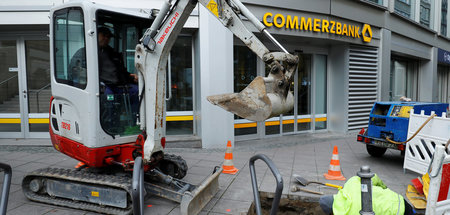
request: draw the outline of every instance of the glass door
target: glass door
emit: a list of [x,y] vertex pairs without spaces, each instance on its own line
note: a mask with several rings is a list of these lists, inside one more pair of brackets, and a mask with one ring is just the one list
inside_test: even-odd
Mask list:
[[26,83],[26,92],[27,96],[22,96],[25,100],[26,108],[23,110],[26,115],[27,121],[25,137],[39,138],[40,137],[48,137],[49,109],[49,104],[51,96],[50,75],[50,65],[49,40],[24,40],[25,62],[26,73],[24,79]]
[[21,125],[21,111],[20,98],[19,73],[17,49],[17,40],[0,40],[0,138],[18,138],[23,137],[23,129]]
[[27,40],[22,37],[16,40],[0,40],[0,138],[48,138],[48,115],[49,103],[51,95],[50,85],[49,46],[48,40],[33,39]]

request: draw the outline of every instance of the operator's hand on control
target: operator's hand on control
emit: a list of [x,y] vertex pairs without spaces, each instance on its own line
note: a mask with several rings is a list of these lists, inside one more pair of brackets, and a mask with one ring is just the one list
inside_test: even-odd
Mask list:
[[136,74],[130,74],[130,75],[133,79],[133,80],[136,84],[138,81],[138,75]]

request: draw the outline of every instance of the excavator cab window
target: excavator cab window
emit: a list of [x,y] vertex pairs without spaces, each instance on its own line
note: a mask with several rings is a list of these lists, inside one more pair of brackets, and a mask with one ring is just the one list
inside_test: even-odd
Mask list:
[[57,82],[76,87],[81,89],[85,89],[87,82],[86,51],[85,46],[84,21],[82,9],[77,7],[67,8],[61,10],[55,11],[53,19],[54,19],[54,46],[55,78]]
[[101,10],[96,12],[98,54],[100,97],[100,120],[103,130],[107,133],[114,136],[117,135],[123,136],[139,134],[141,132],[136,123],[139,106],[137,75],[137,71],[134,66],[134,54],[136,45],[144,30],[151,24],[148,19],[107,11]]

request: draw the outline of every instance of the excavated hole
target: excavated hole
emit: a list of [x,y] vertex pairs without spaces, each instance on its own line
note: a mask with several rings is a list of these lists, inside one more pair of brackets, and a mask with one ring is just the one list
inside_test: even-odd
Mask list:
[[[296,195],[282,195],[279,206],[277,215],[325,215],[320,207],[319,202],[319,197],[308,197]],[[262,214],[266,215],[270,214],[274,193],[260,192],[261,205],[262,209]],[[249,215],[256,215],[255,206],[253,202],[248,212]]]

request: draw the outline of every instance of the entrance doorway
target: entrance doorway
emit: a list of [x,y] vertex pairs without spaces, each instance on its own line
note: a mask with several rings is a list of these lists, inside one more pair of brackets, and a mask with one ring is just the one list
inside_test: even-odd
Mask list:
[[[292,134],[314,132],[321,130],[326,130],[327,126],[327,56],[322,54],[315,54],[297,53],[301,60],[299,66],[294,78],[294,82],[291,86],[294,93],[294,108],[289,113],[268,119],[263,122],[252,122],[241,118],[235,115],[235,124],[234,124],[236,140],[241,140],[263,138],[269,136],[285,135]],[[257,58],[247,47],[236,45],[234,48],[234,91],[239,92],[245,88],[256,76],[266,76],[269,72],[262,61]]]
[[36,37],[20,37],[17,39],[0,39],[0,138],[48,138],[48,124],[49,122],[48,117],[49,103],[51,95],[50,82],[50,64],[49,43],[48,39]]

